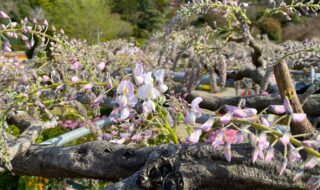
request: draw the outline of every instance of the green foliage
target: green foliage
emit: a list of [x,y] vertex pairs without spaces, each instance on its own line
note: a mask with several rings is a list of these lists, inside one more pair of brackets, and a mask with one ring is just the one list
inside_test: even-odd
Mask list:
[[112,11],[121,14],[121,18],[135,25],[134,36],[141,38],[148,37],[150,32],[161,28],[167,20],[166,16],[167,16],[169,8],[170,0],[111,0]]
[[19,178],[18,176],[14,176],[12,175],[8,172],[3,172],[5,173],[0,174],[0,189],[3,190],[17,189],[18,185]]
[[111,14],[110,9],[107,3],[103,0],[70,0],[66,1],[62,0],[57,0],[53,6],[46,10],[48,16],[51,23],[59,28],[63,28],[66,33],[71,37],[81,39],[86,39],[90,43],[95,43],[99,41],[104,41],[118,37],[122,37],[130,35],[132,29],[129,23],[125,22],[121,20],[119,15],[115,14]]
[[6,132],[16,137],[18,137],[20,134],[21,133],[19,128],[18,128],[14,125],[9,125],[9,126],[6,130]]
[[281,41],[282,35],[282,31],[281,24],[278,20],[271,17],[267,18],[258,26],[263,34],[267,34],[269,38],[270,39],[276,41]]

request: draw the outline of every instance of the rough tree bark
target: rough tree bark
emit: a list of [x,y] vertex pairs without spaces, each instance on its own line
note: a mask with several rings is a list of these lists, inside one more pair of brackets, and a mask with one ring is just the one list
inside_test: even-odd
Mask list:
[[36,139],[43,131],[43,130],[55,127],[57,124],[56,120],[49,121],[45,122],[37,120],[36,118],[32,117],[25,112],[21,111],[17,111],[19,112],[12,113],[9,117],[8,119],[9,123],[13,123],[16,126],[22,131],[23,131],[21,135],[16,139],[8,143],[7,152],[10,159],[11,159],[27,151],[32,145]]
[[48,177],[89,178],[105,179],[111,181],[121,180],[121,181],[111,185],[106,189],[215,189],[237,189],[241,190],[254,189],[306,189],[306,184],[303,182],[314,173],[319,173],[319,169],[314,169],[310,171],[306,171],[305,176],[301,182],[292,183],[293,171],[298,166],[293,164],[285,171],[285,175],[278,176],[278,166],[282,158],[280,154],[276,153],[275,161],[271,163],[262,161],[258,161],[253,164],[251,160],[251,156],[253,148],[247,145],[240,145],[232,147],[232,162],[227,162],[223,155],[223,150],[214,148],[210,145],[202,144],[191,145],[185,144],[176,145],[172,144],[164,145],[157,147],[140,148],[131,146],[111,144],[105,141],[97,141],[69,147],[45,147],[33,146],[26,154],[15,158],[12,162],[13,168],[13,172],[18,175],[36,175]]
[[[295,90],[292,80],[291,76],[290,71],[286,62],[284,59],[281,59],[279,63],[277,63],[274,67],[274,71],[276,79],[280,94],[283,100],[285,96],[287,96],[293,109],[294,114],[295,113],[304,113],[304,111]],[[291,125],[291,129],[293,134],[304,134],[313,132],[315,129],[309,121],[310,120],[306,119],[301,123]]]

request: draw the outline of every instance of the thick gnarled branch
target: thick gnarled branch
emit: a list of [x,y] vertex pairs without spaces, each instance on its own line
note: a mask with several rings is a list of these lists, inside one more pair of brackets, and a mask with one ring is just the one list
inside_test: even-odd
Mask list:
[[10,159],[12,159],[17,156],[27,151],[35,141],[37,137],[41,134],[43,130],[55,127],[57,124],[56,120],[51,120],[46,122],[40,121],[33,117],[32,117],[25,112],[21,111],[20,111],[13,113],[9,116],[8,121],[12,123],[16,126],[21,130],[23,131],[21,135],[14,141],[9,142],[7,148],[8,148],[7,152]]
[[274,162],[257,161],[254,165],[251,160],[251,156],[253,148],[247,145],[238,145],[232,148],[232,162],[227,162],[223,155],[223,150],[214,148],[210,145],[205,144],[187,145],[189,144],[175,145],[171,144],[154,147],[141,148],[130,146],[113,144],[103,141],[97,141],[70,147],[40,147],[36,146],[31,149],[23,156],[15,158],[12,162],[13,168],[13,172],[19,175],[38,175],[48,177],[89,178],[105,179],[113,181],[118,180],[122,180],[106,188],[108,189],[147,189],[153,188],[176,189],[234,189],[235,185],[239,189],[306,189],[306,185],[303,181],[312,174],[319,171],[315,169],[311,171],[305,171],[305,176],[302,182],[292,183],[293,171],[298,165],[289,166],[293,170],[287,170],[283,176],[278,176],[278,166],[282,157],[277,153]]

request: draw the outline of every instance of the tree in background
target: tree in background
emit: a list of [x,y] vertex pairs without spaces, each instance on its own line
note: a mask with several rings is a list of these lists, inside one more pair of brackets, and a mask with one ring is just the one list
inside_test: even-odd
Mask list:
[[85,39],[90,43],[96,43],[100,41],[107,41],[105,40],[121,37],[128,36],[131,34],[132,28],[130,24],[126,22],[121,20],[119,15],[111,13],[108,3],[103,0],[70,0],[66,1],[62,0],[57,0],[52,7],[46,9],[46,11],[50,21],[58,28],[63,28],[67,34],[74,38]]
[[111,0],[112,11],[120,14],[122,19],[131,23],[134,25],[134,36],[140,38],[145,38],[149,36],[150,32],[161,28],[165,23],[168,19],[167,18],[170,8],[170,0]]
[[109,1],[101,0],[4,0],[0,2],[0,8],[8,13],[14,21],[19,20],[25,17],[33,18],[42,21],[46,18],[58,29],[63,28],[66,34],[72,38],[85,39],[90,43],[96,43],[99,41],[105,41],[111,39],[122,37],[126,37],[132,34],[132,27],[130,23],[122,20],[118,14],[111,13]]

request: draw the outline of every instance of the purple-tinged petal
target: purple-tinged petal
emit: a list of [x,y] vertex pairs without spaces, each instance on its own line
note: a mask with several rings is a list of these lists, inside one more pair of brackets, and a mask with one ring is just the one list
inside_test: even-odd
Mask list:
[[199,140],[202,133],[202,130],[201,129],[198,129],[194,130],[190,136],[189,135],[188,142],[190,142],[192,144],[198,143]]
[[216,148],[222,144],[224,143],[224,130],[219,130],[218,132],[214,132],[212,133],[212,137],[208,138],[210,139],[209,142],[212,141],[212,146]]
[[127,97],[128,101],[128,105],[131,107],[133,107],[137,104],[138,100],[138,98],[133,94],[128,94]]
[[230,162],[231,162],[231,156],[232,158],[231,151],[231,145],[229,143],[225,143],[224,146],[224,155],[227,161]]
[[257,112],[257,110],[255,109],[249,108],[245,108],[247,109],[242,109],[234,110],[233,114],[235,117],[242,118],[246,118],[256,116]]
[[121,139],[115,139],[108,142],[119,144],[123,144],[127,139],[123,138]]
[[238,131],[236,134],[235,139],[235,144],[239,144],[243,143],[244,139],[243,132],[242,131]]
[[265,160],[265,157],[263,152],[259,147],[258,155],[258,159],[261,160]]
[[163,93],[167,91],[168,90],[168,86],[162,83],[160,84],[159,85],[160,91]]
[[230,123],[231,120],[233,116],[234,115],[230,112],[228,112],[220,118],[220,122],[222,125],[226,125],[226,124]]
[[191,103],[191,110],[197,113],[198,112],[200,112],[200,109],[199,104],[204,100],[200,97],[198,97],[194,99]]
[[155,107],[156,107],[154,102],[152,100],[148,99],[148,100],[143,102],[143,107],[142,105],[143,113],[146,117],[150,112],[151,112],[155,111]]
[[235,106],[225,105],[224,104],[223,109],[225,112],[231,112],[233,113],[235,110],[239,110],[240,108]]
[[287,114],[292,114],[293,113],[293,109],[288,98],[289,97],[285,97],[284,99],[284,103],[283,103],[285,110]]
[[138,134],[133,135],[131,138],[132,141],[141,141],[142,139],[141,133],[136,133]]
[[133,72],[133,73],[135,77],[140,76],[143,74],[144,70],[143,65],[141,63],[137,63],[135,64],[135,68]]
[[274,156],[274,148],[273,147],[269,147],[267,150],[266,156],[265,157],[265,161],[271,161]]
[[4,51],[8,52],[12,52],[12,49],[8,46],[5,45],[4,47]]
[[100,71],[104,70],[104,69],[106,65],[106,63],[104,62],[100,62],[102,63],[98,64],[98,68]]
[[127,80],[123,80],[123,82],[122,80],[117,88],[117,93],[120,94],[130,94],[134,93],[134,87],[131,81]]
[[134,74],[135,82],[139,85],[143,83],[144,81],[143,73],[144,71],[143,65],[139,63],[138,62],[135,66],[135,68],[133,72]]
[[191,112],[187,114],[185,118],[185,122],[190,125],[194,125],[196,120],[196,116],[194,112]]
[[285,170],[287,166],[288,162],[287,158],[284,158],[282,161],[280,166],[280,170],[279,175],[281,176]]
[[46,82],[50,80],[49,76],[44,75],[42,78],[43,81]]
[[257,144],[260,150],[263,150],[269,147],[269,142],[267,141],[267,137],[265,132],[261,132],[258,139],[258,143]]
[[214,123],[214,119],[215,118],[211,117],[203,124],[202,124],[200,128],[203,129],[201,130],[207,132],[210,131],[211,128]]
[[101,137],[102,139],[103,140],[110,141],[113,137],[113,135],[106,133],[104,135],[103,133]]
[[142,76],[136,76],[135,79],[136,84],[141,85],[144,81],[144,77]]
[[107,82],[107,86],[110,90],[113,86],[113,85],[111,77],[108,77]]
[[0,12],[0,18],[5,19],[9,19],[10,18],[5,12],[1,11]]
[[284,106],[282,105],[270,105],[269,108],[269,110],[275,114],[284,114],[286,111]]
[[130,114],[130,109],[127,107],[126,107],[122,109],[120,115],[120,120],[124,120],[128,118]]
[[152,72],[148,72],[148,73],[143,74],[144,79],[144,83],[147,84],[148,84],[152,85],[153,83]]
[[251,132],[248,136],[249,141],[252,146],[255,146],[257,137],[252,133]]
[[166,118],[172,128],[175,124],[174,121],[174,120],[169,112],[166,116]]
[[317,190],[320,185],[320,176],[312,176],[308,181],[307,183],[309,186],[311,190]]
[[308,158],[305,162],[304,165],[305,170],[306,169],[311,169],[315,167],[318,163],[319,161],[317,157],[311,156],[309,157]]
[[80,63],[78,61],[74,61],[76,62],[73,62],[71,66],[71,70],[76,70],[80,67]]
[[283,145],[285,145],[289,144],[290,140],[290,134],[288,133],[284,133],[282,137],[280,138],[280,142],[281,141]]
[[102,100],[106,97],[104,95],[100,95],[94,100],[94,104],[100,104],[104,101]]
[[300,180],[302,177],[304,173],[304,169],[302,168],[300,168],[296,170],[293,180],[294,182]]
[[141,99],[144,100],[148,99],[149,96],[147,95],[152,93],[151,92],[152,85],[145,84],[141,86],[138,88],[137,96]]
[[255,163],[258,157],[260,149],[259,151],[259,149],[256,145],[253,151],[252,158],[253,163]]
[[147,130],[142,133],[144,135],[144,139],[148,139],[152,137],[152,135],[153,135],[151,130]]
[[77,76],[73,76],[71,79],[72,82],[75,83],[79,81],[79,78]]
[[152,88],[152,91],[150,96],[152,96],[150,98],[154,100],[155,99],[161,95],[161,94],[156,88]]
[[160,69],[155,71],[153,72],[155,73],[153,73],[157,82],[159,83],[163,83],[164,77],[164,69]]
[[43,23],[45,26],[48,26],[48,21],[45,19]]
[[290,128],[286,125],[276,125],[275,127],[277,128],[275,129],[282,133],[289,133],[290,132]]
[[145,100],[150,98],[151,99],[155,99],[161,95],[159,91],[157,89],[153,88],[153,85],[151,84],[145,84],[141,86],[138,89],[138,91],[137,96],[141,99]]
[[123,95],[119,95],[116,99],[116,101],[121,108],[125,107],[126,105],[127,107],[128,101],[128,100],[127,96]]
[[243,118],[247,121],[252,122],[256,122],[258,118],[255,116],[253,117]]
[[124,138],[127,139],[132,135],[129,133],[120,133],[120,138]]
[[320,143],[318,141],[312,140],[304,140],[302,143],[303,145],[311,148],[318,148],[320,145]]
[[289,154],[289,161],[291,162],[295,162],[301,159],[301,155],[300,155],[298,150],[297,149],[293,147],[294,146],[290,144],[289,147],[290,145]]
[[93,86],[93,84],[91,83],[87,84],[84,86],[85,91],[86,90],[91,90]]
[[303,122],[306,118],[306,114],[304,113],[293,113],[291,116],[292,122],[295,123],[299,123]]
[[261,117],[260,120],[261,124],[268,127],[271,126],[269,121],[264,117]]

